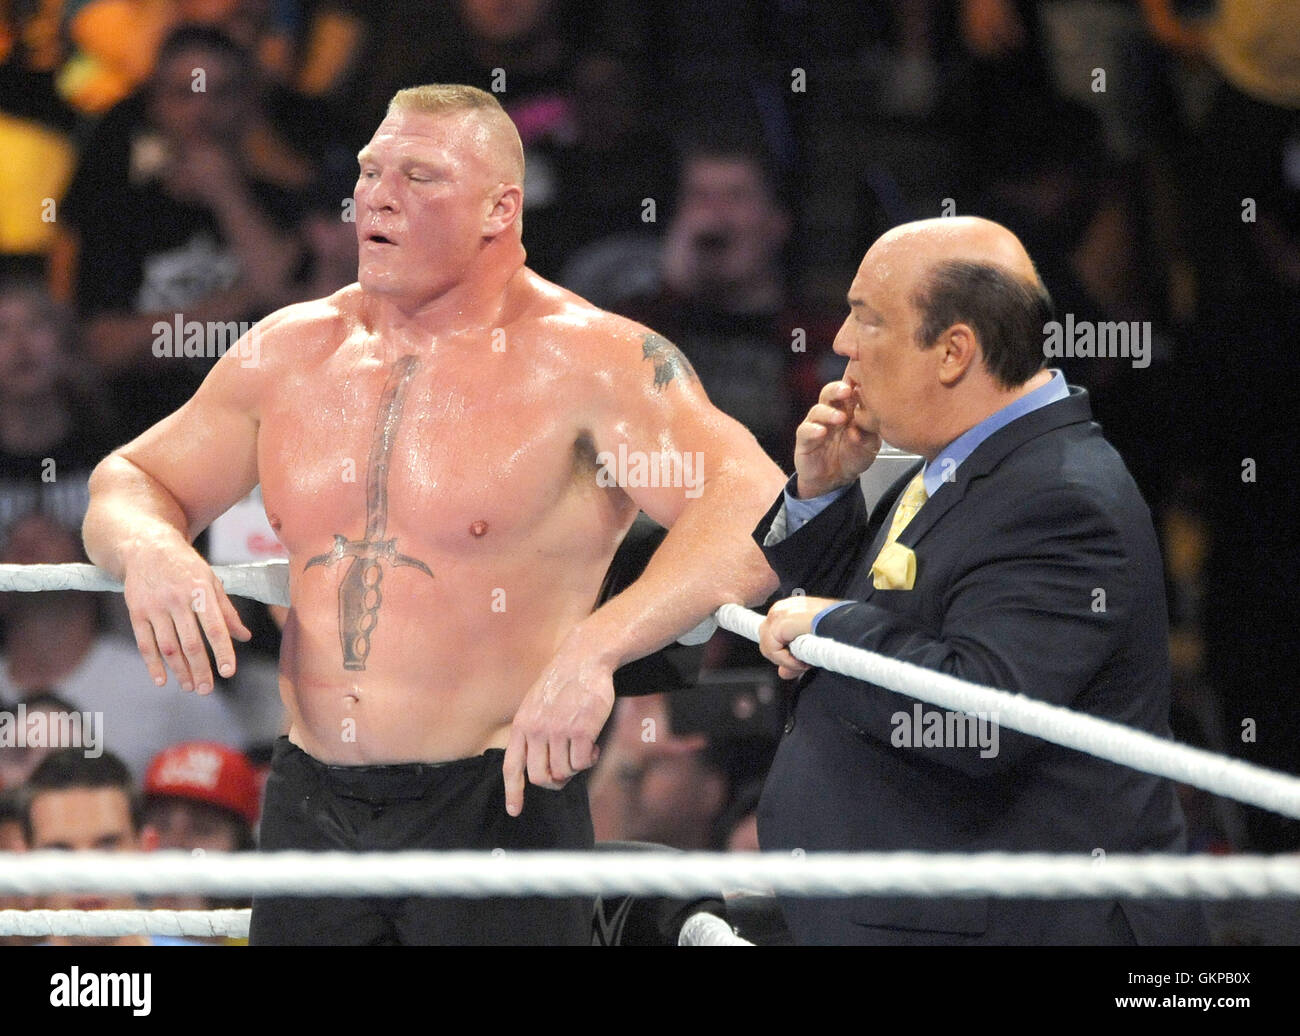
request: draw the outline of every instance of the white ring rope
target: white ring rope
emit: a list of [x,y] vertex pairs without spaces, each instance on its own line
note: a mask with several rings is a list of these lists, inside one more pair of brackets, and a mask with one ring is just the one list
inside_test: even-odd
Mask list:
[[138,934],[160,935],[176,937],[208,937],[247,938],[251,911],[247,909],[224,910],[29,910],[0,910],[0,936],[73,936],[104,937]]
[[[34,852],[0,856],[0,892],[35,894],[75,890],[228,895],[452,895],[456,896],[637,894],[685,897],[717,894],[717,889],[765,887],[784,895],[938,895],[1044,898],[1135,897],[1220,899],[1300,896],[1300,857],[1129,856],[1086,857],[1039,854],[759,854],[525,853],[503,856],[474,853],[380,853],[148,854]],[[790,646],[797,659],[937,705],[970,714],[997,714],[999,724],[1061,745],[1294,817],[1300,817],[1300,780],[1021,695],[999,691],[822,638],[805,635]],[[114,935],[141,932],[172,935],[241,936],[247,932],[247,911],[0,911],[0,934]],[[122,585],[91,565],[0,565],[0,591],[120,590]],[[270,604],[289,605],[287,562],[213,567],[228,592]],[[682,929],[682,944],[744,944],[721,919],[696,914]],[[736,605],[725,605],[716,612],[717,624],[757,642],[762,616]]]
[[[219,937],[241,939],[248,938],[251,911],[247,909],[201,911],[141,910],[102,910],[92,911],[70,910],[0,910],[0,936],[42,937],[47,936],[87,936],[104,937],[142,934],[181,937]],[[678,937],[678,946],[751,946],[755,944],[736,935],[725,920],[709,913],[701,912],[691,915],[683,924]]]
[[[997,715],[999,726],[1029,734],[1051,742],[1291,817],[1300,819],[1300,778],[1181,744],[1036,699],[969,683],[948,675],[815,636],[803,636],[791,643],[791,652],[800,660],[942,707],[971,714]],[[82,564],[0,565],[0,591],[83,590],[121,590],[121,584],[93,566]],[[282,560],[238,565],[212,566],[228,592],[270,604],[289,605],[288,563]],[[729,603],[716,610],[717,624],[757,643],[761,614]],[[710,623],[708,619],[684,636],[684,642],[697,642]]]
[[577,896],[626,894],[688,898],[717,896],[720,891],[761,888],[792,896],[886,895],[1021,898],[1170,898],[1235,899],[1300,897],[1300,856],[1056,855],[1047,854],[803,853],[640,853],[522,852],[499,855],[473,852],[325,853],[300,852],[207,854],[200,858],[178,850],[136,854],[97,852],[36,852],[0,854],[0,894],[35,895],[71,891],[164,894],[319,896],[452,896],[474,898],[515,895]]
[[754,944],[736,934],[725,920],[707,912],[701,912],[692,915],[684,922],[679,932],[678,946],[753,946]]
[[[30,565],[0,564],[0,591],[36,592],[69,590],[122,592],[123,584],[95,566],[87,564],[42,564]],[[289,564],[283,560],[245,564],[211,566],[227,592],[267,604],[289,606]]]
[[[970,683],[945,674],[817,636],[807,635],[794,639],[789,650],[801,661],[956,711],[989,717],[996,713],[998,725],[1101,758],[1300,819],[1300,778],[1192,747],[1036,699]],[[717,611],[720,626],[757,642],[762,615],[729,603]]]

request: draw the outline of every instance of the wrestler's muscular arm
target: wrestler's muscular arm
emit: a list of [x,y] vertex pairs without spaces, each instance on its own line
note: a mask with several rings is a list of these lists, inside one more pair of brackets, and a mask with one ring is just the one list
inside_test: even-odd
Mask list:
[[747,430],[709,404],[688,361],[675,346],[647,329],[618,318],[608,318],[604,350],[612,359],[593,430],[596,450],[617,454],[621,444],[631,457],[642,452],[652,463],[669,450],[692,458],[691,484],[658,488],[628,486],[623,489],[646,514],[670,530],[640,578],[574,629],[517,712],[504,765],[508,811],[516,816],[523,807],[524,778],[544,787],[556,788],[595,762],[594,742],[613,705],[612,673],[618,666],[657,650],[702,621],[723,603],[758,604],[778,583],[749,533],[782,489],[786,478]]
[[278,320],[274,314],[248,333],[258,335],[258,350],[248,350],[243,340],[219,359],[191,400],[131,442],[115,451],[97,466],[90,480],[91,501],[82,530],[89,559],[124,582],[125,596],[137,645],[156,684],[165,683],[164,659],[185,690],[211,691],[214,683],[202,637],[211,643],[219,670],[227,676],[235,670],[235,655],[229,632],[246,641],[251,636],[209,566],[190,543],[210,522],[247,494],[258,481],[256,453],[259,391],[264,378],[268,339]]

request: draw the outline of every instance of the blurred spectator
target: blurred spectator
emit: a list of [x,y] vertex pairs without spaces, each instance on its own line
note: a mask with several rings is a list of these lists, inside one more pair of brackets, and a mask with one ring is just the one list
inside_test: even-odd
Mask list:
[[[292,280],[301,259],[294,231],[300,212],[299,193],[314,174],[309,166],[286,172],[281,163],[263,162],[246,145],[247,127],[266,122],[255,90],[254,69],[249,53],[217,30],[186,25],[172,33],[162,45],[157,68],[144,91],[119,105],[98,125],[61,207],[58,270],[75,270],[75,298],[86,323],[86,354],[116,376],[112,388],[135,433],[175,409],[189,396],[222,347],[211,330],[218,322],[253,322],[292,299]],[[184,357],[159,349],[156,325],[173,326],[177,319],[205,327],[203,357]]]
[[665,149],[654,144],[661,136],[648,112],[640,80],[629,65],[632,47],[621,42],[623,2],[588,4],[567,0],[457,0],[443,5],[404,0],[382,5],[328,0],[312,20],[311,40],[319,40],[322,67],[349,70],[323,76],[332,83],[324,95],[357,148],[369,137],[396,89],[420,82],[466,83],[494,93],[517,125],[526,154],[525,206],[528,265],[545,277],[556,280],[568,251],[597,233],[637,225],[640,199],[665,189]]
[[655,295],[627,300],[619,309],[674,341],[689,358],[712,402],[745,425],[781,467],[792,465],[793,431],[821,385],[807,357],[823,353],[839,322],[811,311],[788,290],[781,256],[791,229],[791,217],[765,160],[758,152],[741,147],[696,146],[684,158],[673,215],[666,233],[660,262],[661,288]]
[[[9,737],[0,745],[0,792],[20,788],[50,752],[61,747],[89,747],[96,752],[95,742],[102,732],[89,728],[83,715],[74,705],[48,690],[37,690],[22,700],[22,713],[12,706],[4,706],[5,717],[10,725]],[[55,744],[65,731],[76,744]]]
[[[79,749],[66,748],[49,755],[32,775],[24,789],[24,834],[30,850],[49,850],[129,852],[155,849],[155,835],[143,827],[141,797],[124,763],[110,753],[90,758]],[[101,910],[106,909],[138,909],[135,896],[76,893],[44,896],[41,909]],[[50,937],[43,941],[47,945],[158,945],[181,940],[136,935],[102,939]]]
[[324,99],[338,96],[355,70],[368,34],[362,0],[303,0],[303,32],[293,76],[294,87],[302,96],[315,99]]
[[655,843],[682,849],[713,848],[712,826],[725,807],[728,791],[725,776],[705,764],[701,755],[708,738],[700,732],[683,738],[670,729],[666,695],[653,695],[617,700],[602,752],[591,781],[590,795],[596,841],[637,841]]
[[659,219],[675,183],[674,144],[660,129],[644,65],[612,53],[595,53],[584,59],[574,72],[574,139],[571,145],[557,151],[557,221],[563,235],[566,260],[559,277],[563,285],[602,308],[616,310],[632,298],[653,296],[659,285]]
[[744,847],[744,832],[735,830],[756,807],[756,790],[765,775],[775,749],[780,725],[774,680],[749,674],[698,688],[617,700],[590,788],[597,841],[635,841],[661,844],[676,848],[722,850],[731,846]]
[[802,117],[837,101],[842,92],[851,96],[859,118],[864,98],[858,81],[840,82],[856,49],[872,38],[900,0],[868,5],[848,0],[679,0],[662,4],[641,4],[621,13],[622,21],[634,27],[623,32],[624,44],[636,44],[649,63],[657,100],[663,105],[667,123],[696,127],[735,126],[761,143],[785,171],[795,163],[798,143],[793,135]]
[[292,41],[291,7],[273,0],[64,0],[68,33],[78,49],[60,72],[60,92],[82,112],[103,113],[150,78],[164,40],[176,28],[184,24],[199,24],[221,30],[254,55],[261,69],[273,75],[287,77],[291,63]]
[[746,844],[744,827],[757,807],[758,794],[765,779],[782,732],[784,717],[779,681],[768,668],[702,673],[698,686],[669,696],[671,730],[686,735],[702,731],[708,740],[704,753],[710,765],[727,776],[728,798],[713,828],[713,843],[719,848],[741,848]]
[[564,186],[558,155],[576,142],[578,127],[572,74],[579,65],[580,45],[567,20],[573,13],[554,0],[522,0],[509,4],[494,0],[453,0],[454,22],[452,29],[461,45],[440,52],[425,68],[425,75],[432,80],[469,83],[494,92],[518,128],[525,153],[524,211],[529,266],[548,279],[557,279],[570,239],[560,211]]
[[41,285],[31,280],[0,281],[0,531],[25,514],[41,512],[71,527],[80,527],[88,501],[87,480],[95,465],[118,444],[108,409],[89,383],[86,370],[73,355],[71,315],[53,301]]
[[1238,89],[1262,101],[1284,107],[1295,107],[1300,91],[1300,68],[1294,61],[1300,42],[1300,11],[1291,0],[1219,0],[1198,4],[1179,3],[1175,0],[1139,0],[1151,32],[1159,42],[1187,58],[1211,61],[1221,74]]
[[[274,681],[266,669],[241,663],[238,675],[223,689],[222,682],[206,697],[182,692],[173,677],[164,687],[154,686],[133,642],[101,631],[99,594],[76,591],[0,593],[0,620],[3,624],[4,648],[0,656],[0,701],[18,702],[39,689],[52,689],[81,711],[102,714],[104,745],[124,759],[134,773],[142,776],[150,759],[168,745],[187,740],[213,740],[237,746],[273,738],[274,732],[245,730],[244,717],[259,713],[246,700],[276,694]],[[14,525],[0,554],[0,563],[29,564],[86,562],[76,534],[47,518],[31,514]]]
[[[1201,21],[1178,20],[1168,2],[1144,4],[1158,39],[1212,70],[1211,96],[1184,159],[1187,216],[1197,264],[1196,319],[1189,334],[1183,407],[1191,417],[1182,436],[1184,462],[1201,480],[1208,538],[1203,605],[1206,672],[1224,708],[1223,724],[1236,755],[1261,766],[1297,772],[1295,745],[1300,738],[1300,711],[1279,688],[1294,684],[1293,617],[1300,606],[1300,556],[1294,533],[1294,491],[1289,478],[1295,455],[1293,424],[1300,364],[1289,345],[1300,329],[1300,7],[1285,0],[1220,0]],[[1300,821],[1246,807],[1248,851],[1293,851],[1300,847]]]
[[64,13],[64,0],[28,0],[28,2],[8,2],[0,6],[0,110],[17,117],[66,131],[73,128],[75,115],[60,99],[55,89],[55,74],[68,55],[68,43],[61,26]]
[[[483,0],[455,0],[451,3],[430,4],[417,0],[395,0],[381,5],[355,0],[329,0],[315,5],[300,80],[309,92],[330,98],[357,148],[364,143],[383,116],[389,100],[398,89],[421,82],[462,82],[495,92],[504,105],[517,86],[529,93],[538,74],[562,78],[569,49],[557,27],[554,0],[524,0],[506,4]],[[490,81],[493,68],[506,68],[506,89]]]
[[67,186],[76,158],[71,135],[76,117],[54,90],[54,73],[67,54],[59,29],[59,1],[40,3],[0,3],[0,153],[6,157],[0,168],[0,270],[15,269],[37,275],[43,272],[44,256],[54,243],[54,205]]
[[357,243],[355,225],[341,220],[337,209],[321,205],[310,208],[304,220],[302,234],[308,258],[305,278],[298,283],[297,288],[302,300],[310,300],[324,298],[357,280]]
[[[1069,382],[1089,389],[1095,415],[1128,466],[1153,511],[1160,513],[1175,475],[1165,441],[1151,442],[1151,420],[1157,415],[1174,423],[1179,402],[1168,372],[1170,315],[1165,294],[1171,280],[1168,261],[1151,253],[1150,211],[1143,201],[1141,182],[1110,161],[1098,117],[1085,106],[1054,96],[1026,99],[1016,112],[997,117],[997,131],[968,145],[978,160],[981,184],[972,183],[970,212],[1002,223],[1022,238],[1052,296],[1057,320],[1151,322],[1150,352],[1140,368],[1128,357],[1053,358],[1052,365],[1063,369]],[[1014,152],[1004,147],[1007,137],[1020,142]]]
[[[27,849],[23,820],[22,794],[19,788],[5,789],[0,782],[0,854],[23,852]],[[34,896],[0,896],[0,910],[35,910],[37,901]],[[39,942],[38,938],[10,935],[0,937],[0,946],[32,945]]]
[[154,757],[144,775],[145,819],[157,832],[159,848],[230,852],[254,849],[253,829],[258,819],[260,790],[253,766],[243,754],[217,742],[189,742],[171,746]]
[[[178,849],[199,853],[249,851],[256,847],[253,832],[259,813],[260,787],[254,768],[244,755],[216,742],[190,742],[169,747],[152,760],[144,778],[144,823],[156,832],[158,849]],[[250,898],[229,900],[197,895],[152,897],[151,906],[157,909],[231,909],[251,906]]]
[[357,280],[358,246],[355,221],[343,218],[349,213],[343,205],[351,200],[357,172],[355,158],[349,156],[346,169],[340,168],[338,162],[331,163],[311,193],[306,206],[301,226],[301,236],[305,251],[303,268],[293,288],[294,296],[302,301],[326,297]]
[[[843,373],[841,364],[819,367],[818,360],[834,359],[828,347],[842,318],[824,313],[798,297],[788,286],[783,257],[792,219],[769,163],[759,150],[730,142],[693,145],[683,156],[676,200],[659,259],[659,287],[653,292],[625,300],[616,311],[643,323],[677,344],[693,365],[703,387],[715,405],[745,425],[782,469],[792,467],[794,429],[826,381]],[[762,661],[752,643],[725,632],[714,637],[707,648],[705,667],[758,665]]]
[[[1054,92],[1050,58],[1040,17],[1038,0],[959,0],[941,5],[943,17],[935,32],[943,46],[958,48],[945,55],[945,61],[961,63],[964,100],[962,115],[973,116],[976,122],[965,127],[974,132],[991,115],[1014,115],[1022,104],[1051,96]],[[1025,118],[1019,125],[1026,134],[1035,131],[1031,121]]]
[[26,841],[24,832],[22,808],[20,794],[17,788],[0,789],[0,852],[20,852],[26,850]]
[[[534,158],[553,167],[553,206],[540,220],[534,216],[528,234],[529,262],[533,265],[534,235],[551,238],[547,277],[559,272],[561,282],[601,307],[612,308],[630,294],[651,292],[657,280],[655,273],[657,210],[671,195],[674,174],[673,143],[661,128],[643,64],[610,51],[585,55],[572,69],[570,96],[573,133]],[[630,270],[625,257],[607,257],[601,280],[585,282],[581,268],[573,269],[586,246],[598,242],[605,248],[632,248]]]
[[1143,6],[1155,36],[1176,51],[1212,65],[1215,74],[1210,106],[1199,126],[1200,141],[1196,149],[1195,211],[1202,249],[1207,310],[1225,303],[1242,305],[1240,315],[1249,320],[1255,299],[1266,301],[1295,296],[1300,287],[1300,174],[1296,170],[1295,150],[1300,146],[1300,7],[1288,0],[1218,0],[1211,15],[1197,21],[1177,18],[1171,0],[1144,0]]

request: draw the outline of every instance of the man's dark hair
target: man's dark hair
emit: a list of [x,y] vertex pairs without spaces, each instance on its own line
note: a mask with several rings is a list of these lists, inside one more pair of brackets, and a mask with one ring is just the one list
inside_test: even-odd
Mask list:
[[23,801],[18,787],[0,790],[0,823],[15,821],[22,822],[23,818]]
[[59,713],[79,713],[78,707],[49,688],[40,688],[27,693],[21,700],[29,712],[38,710],[46,712]]
[[142,796],[127,767],[118,756],[106,751],[98,757],[87,757],[81,748],[63,748],[55,751],[45,757],[32,773],[23,787],[23,820],[24,834],[29,844],[33,841],[31,821],[31,806],[34,799],[43,792],[81,789],[118,788],[127,796],[133,832],[139,834],[143,821],[143,807]]
[[161,43],[155,62],[155,69],[181,52],[192,50],[201,50],[228,58],[239,67],[242,72],[251,75],[256,71],[255,61],[249,51],[226,33],[217,28],[200,24],[183,23],[168,34]]
[[233,832],[235,845],[233,851],[244,852],[256,849],[256,842],[251,826],[245,817],[234,811],[217,805],[181,795],[150,795],[145,797],[144,810],[144,821],[154,827],[158,825],[158,809],[174,803],[181,803],[195,815],[204,815],[227,824]]
[[988,372],[1005,388],[1014,388],[1026,382],[1044,366],[1043,341],[1044,325],[1054,318],[1051,297],[1039,280],[1027,281],[996,265],[960,260],[936,262],[912,298],[921,318],[916,337],[921,348],[930,348],[944,331],[958,322],[968,324],[977,336]]
[[75,315],[70,306],[55,300],[50,293],[46,284],[40,275],[34,274],[29,275],[17,274],[0,278],[0,298],[21,298],[32,303],[41,321],[56,332],[60,351],[71,352],[76,344],[76,332]]
[[701,137],[688,142],[679,150],[678,173],[679,189],[687,167],[694,162],[709,161],[747,165],[756,173],[771,199],[778,207],[790,212],[793,208],[790,184],[767,149],[760,144],[739,135],[720,135]]

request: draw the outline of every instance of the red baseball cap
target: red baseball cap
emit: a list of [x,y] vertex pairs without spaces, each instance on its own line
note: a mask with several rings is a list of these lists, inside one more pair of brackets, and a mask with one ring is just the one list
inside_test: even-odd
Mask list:
[[161,796],[199,801],[224,808],[242,817],[251,826],[256,824],[259,808],[259,785],[253,766],[241,752],[219,743],[195,741],[172,745],[154,757],[147,769],[144,782],[144,792],[147,797]]

